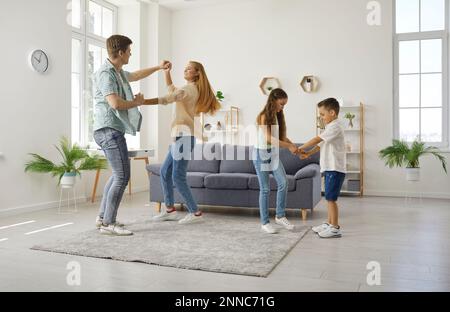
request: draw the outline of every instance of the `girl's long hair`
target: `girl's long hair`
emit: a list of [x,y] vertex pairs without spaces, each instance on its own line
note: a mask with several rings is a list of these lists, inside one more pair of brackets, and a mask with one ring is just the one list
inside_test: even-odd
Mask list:
[[277,113],[276,110],[276,101],[282,99],[287,99],[288,96],[286,92],[280,88],[276,88],[271,91],[268,97],[267,103],[262,111],[258,114],[257,121],[257,125],[263,125],[261,122],[263,115],[265,118],[265,123],[264,125],[271,126],[276,124],[275,119],[277,119],[279,128],[279,139],[283,141],[286,137],[286,127],[285,118],[283,110]]
[[195,83],[198,89],[199,94],[199,98],[195,110],[196,114],[205,113],[214,115],[221,107],[221,106],[210,84],[203,66],[200,62],[190,61],[190,63],[195,69],[199,74],[197,79]]

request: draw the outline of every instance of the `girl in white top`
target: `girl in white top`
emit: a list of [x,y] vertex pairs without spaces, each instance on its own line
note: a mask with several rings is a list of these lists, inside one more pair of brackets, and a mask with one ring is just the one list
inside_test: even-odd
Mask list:
[[175,140],[171,145],[166,158],[161,167],[161,183],[165,200],[165,204],[167,209],[162,211],[160,215],[154,217],[154,221],[177,220],[176,211],[174,205],[174,195],[173,186],[175,186],[185,201],[189,212],[183,219],[179,220],[179,224],[186,224],[196,222],[202,220],[202,212],[198,210],[197,204],[187,183],[186,174],[189,159],[191,159],[192,151],[195,145],[195,138],[201,138],[201,126],[195,124],[196,117],[201,113],[208,113],[213,114],[220,109],[220,105],[210,84],[206,75],[203,65],[197,62],[190,61],[184,71],[184,79],[188,82],[184,87],[176,88],[173,84],[170,73],[171,67],[171,63],[165,73],[165,78],[169,93],[165,96],[158,99],[158,103],[165,105],[175,102],[175,112],[174,117],[171,123],[171,133]]
[[257,117],[258,141],[255,147],[255,154],[253,157],[253,161],[258,178],[260,188],[259,203],[260,209],[261,227],[264,232],[271,234],[277,233],[270,223],[269,216],[270,172],[277,182],[277,194],[276,215],[275,222],[280,225],[289,230],[293,230],[294,226],[290,224],[285,215],[287,192],[288,191],[286,173],[282,163],[279,159],[278,147],[287,148],[295,155],[298,151],[297,147],[286,137],[286,125],[283,110],[288,100],[286,92],[278,88],[271,91],[266,104],[264,108]]

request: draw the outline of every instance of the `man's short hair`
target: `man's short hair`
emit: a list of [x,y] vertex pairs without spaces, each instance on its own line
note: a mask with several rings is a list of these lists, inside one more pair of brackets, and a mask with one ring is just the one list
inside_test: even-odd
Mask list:
[[120,51],[125,52],[132,43],[131,39],[125,36],[119,35],[112,35],[107,39],[106,43],[107,47],[107,51],[110,58],[114,58],[113,59],[118,57]]

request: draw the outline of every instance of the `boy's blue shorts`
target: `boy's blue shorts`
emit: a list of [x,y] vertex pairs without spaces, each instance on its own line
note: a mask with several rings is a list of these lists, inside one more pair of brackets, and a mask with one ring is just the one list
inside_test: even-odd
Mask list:
[[327,201],[337,201],[338,198],[345,178],[345,173],[334,171],[326,171],[324,172],[325,184],[325,197]]

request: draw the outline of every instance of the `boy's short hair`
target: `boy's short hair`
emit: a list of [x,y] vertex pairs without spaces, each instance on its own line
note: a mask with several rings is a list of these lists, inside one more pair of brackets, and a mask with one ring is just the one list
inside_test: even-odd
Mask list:
[[132,43],[131,39],[125,36],[119,35],[113,35],[108,38],[106,42],[107,50],[109,57],[113,58],[113,59],[118,57],[120,51],[125,52]]
[[339,116],[340,107],[339,102],[334,98],[328,98],[318,103],[318,107],[324,107],[327,111],[334,110],[337,116],[338,114]]

